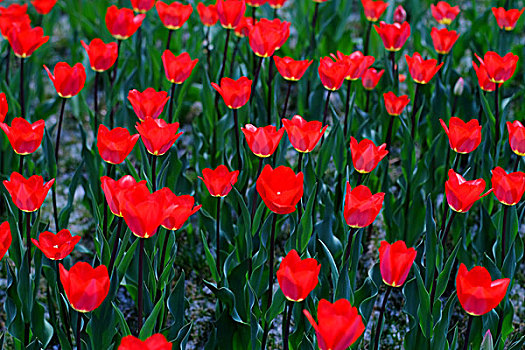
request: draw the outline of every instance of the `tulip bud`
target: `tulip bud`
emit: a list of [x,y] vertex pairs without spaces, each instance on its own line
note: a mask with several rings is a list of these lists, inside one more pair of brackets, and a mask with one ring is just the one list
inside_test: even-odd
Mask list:
[[393,17],[395,23],[401,23],[405,21],[407,16],[406,10],[404,9],[402,5],[400,5],[395,9]]
[[454,88],[453,92],[455,96],[461,96],[464,90],[464,80],[461,76],[457,81],[454,87]]
[[492,350],[494,349],[493,340],[490,330],[491,329],[488,329],[483,338],[480,349],[485,350]]

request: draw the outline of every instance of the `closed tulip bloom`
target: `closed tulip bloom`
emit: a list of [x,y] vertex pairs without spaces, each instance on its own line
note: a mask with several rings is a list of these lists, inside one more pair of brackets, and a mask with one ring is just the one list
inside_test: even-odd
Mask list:
[[383,94],[384,101],[387,112],[390,116],[397,116],[401,115],[406,107],[410,101],[408,95],[396,96],[393,92],[389,91],[389,92]]
[[496,308],[506,295],[510,280],[509,278],[498,279],[493,281],[490,274],[487,269],[481,266],[475,266],[469,271],[466,266],[462,263],[459,268],[456,278],[456,286],[458,299],[464,310],[469,314],[475,316],[480,316],[485,314]]
[[445,55],[448,54],[459,37],[459,34],[454,30],[449,31],[447,28],[438,29],[433,27],[431,31],[431,35],[433,42],[434,47],[437,53]]
[[456,117],[451,117],[448,128],[446,124],[441,118],[440,122],[448,137],[450,146],[456,153],[465,154],[474,151],[479,145],[481,141],[481,130],[482,128],[477,119],[472,119],[466,123]]
[[143,121],[149,118],[157,119],[162,112],[165,105],[169,100],[169,97],[166,91],[157,91],[153,88],[150,87],[141,92],[135,89],[129,91],[128,95],[128,99],[132,106],[135,113],[140,121]]
[[237,170],[230,172],[225,165],[220,165],[215,169],[205,168],[202,172],[202,177],[199,177],[204,183],[209,192],[211,196],[216,197],[223,197],[227,196],[232,189],[233,185],[237,182],[239,171]]
[[503,83],[512,77],[516,69],[517,64],[519,56],[509,53],[502,57],[497,53],[492,51],[488,51],[485,55],[483,59],[476,55],[477,59],[480,61],[480,65],[484,66],[486,70],[489,80],[494,83]]
[[519,18],[525,10],[525,8],[520,9],[512,9],[506,10],[502,7],[497,8],[493,6],[492,11],[499,27],[501,29],[508,31],[510,31],[514,29]]
[[510,206],[516,205],[521,199],[525,191],[525,173],[520,171],[507,174],[505,170],[500,167],[497,167],[492,170],[492,177],[491,181],[494,194],[499,201],[504,204]]
[[452,23],[452,22],[460,12],[459,6],[452,7],[451,5],[444,1],[440,1],[435,5],[431,3],[431,11],[432,15],[437,22],[441,24],[448,25]]
[[385,241],[381,241],[381,245],[379,249],[380,269],[382,277],[384,283],[392,287],[400,287],[404,284],[418,252],[413,248],[407,248],[407,247],[404,241],[399,240],[391,244]]
[[364,10],[365,16],[369,22],[375,22],[379,20],[379,19],[387,8],[389,4],[385,2],[378,0],[379,1],[369,0],[361,0],[362,5]]
[[482,179],[467,181],[460,175],[456,173],[452,168],[448,172],[448,179],[445,183],[445,192],[447,201],[451,209],[457,212],[467,212],[473,205],[476,201],[489,194],[493,190],[491,189],[484,194],[482,194],[485,188],[485,181]]
[[157,333],[142,341],[138,338],[131,335],[129,335],[123,338],[117,350],[172,350],[172,343],[168,342],[163,334]]
[[422,84],[427,84],[433,77],[437,73],[444,63],[443,62],[438,65],[436,59],[432,59],[424,60],[421,55],[417,52],[415,52],[412,57],[405,55],[408,67],[413,80],[417,83]]
[[197,10],[202,23],[206,26],[210,27],[215,25],[217,23],[218,19],[218,15],[216,5],[214,4],[207,6],[200,2],[199,2],[197,6]]
[[10,180],[4,180],[3,183],[5,187],[11,196],[13,203],[21,210],[25,212],[33,212],[39,209],[42,205],[47,195],[49,190],[55,181],[55,178],[44,184],[44,181],[42,177],[38,175],[33,175],[27,179],[17,172],[13,172],[11,175]]
[[312,64],[313,60],[295,60],[289,57],[281,57],[274,55],[273,58],[278,71],[285,80],[292,81],[299,81],[302,77],[307,69]]
[[7,38],[12,49],[16,56],[22,58],[26,58],[31,56],[34,52],[37,49],[49,40],[49,36],[44,36],[43,28],[39,27],[32,28],[29,26],[20,26],[14,25],[8,33]]
[[71,67],[65,62],[59,62],[54,66],[53,75],[45,64],[44,67],[56,90],[59,96],[63,98],[70,98],[78,94],[83,89],[86,78],[86,73],[84,67],[80,62]]
[[406,21],[407,14],[405,9],[404,9],[402,5],[398,5],[395,10],[393,16],[394,22],[398,23],[402,23]]
[[165,228],[168,230],[177,230],[181,228],[190,216],[197,212],[203,205],[194,206],[195,201],[193,197],[189,195],[176,196],[169,188],[165,187],[158,191],[164,196],[163,200],[166,204],[165,213],[165,218],[161,224]]
[[236,109],[240,108],[246,104],[250,98],[252,81],[244,76],[236,80],[226,77],[221,79],[220,85],[212,82],[211,84],[214,89],[219,92],[222,97],[224,102],[228,107],[232,109]]
[[16,26],[21,27],[25,29],[31,29],[31,20],[27,12],[28,4],[20,5],[16,4],[12,4],[6,8],[0,6],[0,33],[4,39],[8,40],[8,34],[11,29]]
[[68,256],[74,249],[77,243],[80,241],[81,237],[79,236],[72,236],[69,230],[64,229],[55,234],[47,231],[40,233],[38,240],[32,238],[31,240],[36,247],[40,249],[45,256],[49,259],[54,260],[61,260]]
[[408,22],[390,24],[386,24],[385,22],[381,21],[379,26],[373,25],[382,40],[386,50],[395,52],[401,50],[401,49],[410,35],[411,31],[411,28]]
[[0,123],[3,123],[8,112],[8,105],[5,93],[0,93]]
[[24,119],[22,118],[14,118],[11,124],[11,127],[4,123],[0,123],[0,127],[5,133],[14,151],[20,155],[26,155],[35,152],[41,144],[44,132],[45,123],[44,120],[39,120],[32,124]]
[[278,132],[275,126],[271,125],[258,128],[251,124],[246,124],[244,128],[241,128],[250,149],[256,156],[263,158],[271,156],[275,151],[284,133],[285,129],[281,128]]
[[217,0],[216,5],[219,20],[222,26],[227,29],[234,29],[239,23],[244,15],[246,9],[246,5],[244,0]]
[[119,40],[125,40],[132,36],[137,30],[141,25],[146,15],[144,14],[139,14],[135,16],[134,12],[130,9],[124,8],[120,9],[116,6],[112,4],[107,10],[105,18],[105,22],[108,30],[112,36]]
[[260,57],[268,57],[273,55],[275,51],[279,49],[285,42],[288,39],[290,32],[289,33],[290,22],[282,21],[278,19],[270,20],[263,18],[257,22],[250,31],[248,36],[250,46],[255,54]]
[[12,242],[12,237],[9,222],[6,221],[1,224],[0,225],[0,260],[4,257],[10,247],[10,246]]
[[517,120],[513,122],[506,122],[507,127],[509,134],[509,143],[511,148],[513,152],[519,156],[525,156],[525,128],[522,123]]
[[349,55],[345,55],[339,51],[337,51],[337,55],[331,54],[332,58],[337,61],[341,61],[345,62],[348,67],[348,71],[345,77],[346,80],[356,80],[362,77],[366,70],[374,63],[375,59],[373,56],[364,56],[360,51],[356,51]]
[[131,0],[131,4],[134,11],[140,13],[145,13],[153,8],[154,3],[155,5],[155,0]]
[[296,174],[291,168],[284,166],[280,166],[274,169],[267,163],[263,169],[259,177],[256,182],[256,187],[257,191],[268,208],[276,214],[288,214],[294,212],[297,204],[303,195],[303,172]]
[[103,264],[94,269],[90,264],[83,262],[77,262],[69,271],[61,264],[59,264],[60,272],[60,279],[70,304],[76,311],[84,313],[92,311],[98,308],[102,303],[108,294],[110,286],[110,281],[107,268]]
[[286,130],[289,140],[293,147],[299,152],[306,153],[310,152],[314,149],[326,130],[328,126],[326,125],[323,127],[321,122],[317,121],[312,121],[308,122],[299,115],[295,115],[291,120],[286,119],[282,119],[283,126]]
[[183,26],[190,16],[193,10],[192,5],[185,5],[179,2],[175,1],[168,5],[162,1],[158,1],[155,5],[161,21],[165,27],[171,30],[176,30]]
[[82,39],[81,43],[84,48],[88,54],[90,63],[91,69],[97,72],[102,72],[106,71],[112,67],[116,61],[118,54],[118,47],[117,43],[113,42],[106,44],[99,38],[94,38],[88,46]]
[[44,15],[49,13],[55,5],[57,1],[58,0],[32,0],[31,3],[34,6],[37,13]]
[[143,180],[138,182],[130,175],[126,175],[119,179],[120,180],[115,180],[106,176],[101,176],[101,187],[104,194],[109,207],[111,211],[115,216],[122,217],[119,199],[121,192],[129,190],[134,187],[138,185],[145,186],[147,181]]
[[338,90],[342,85],[347,75],[349,68],[347,63],[339,60],[335,62],[329,57],[324,57],[320,59],[320,64],[318,70],[319,75],[322,83],[325,89],[332,91]]
[[372,90],[376,87],[385,71],[383,70],[378,71],[374,68],[370,68],[365,71],[361,78],[363,87],[367,90]]
[[164,155],[171,147],[183,132],[177,133],[180,124],[177,122],[170,124],[161,119],[146,118],[148,119],[136,124],[136,128],[139,133],[144,144],[148,152],[156,156]]
[[347,186],[343,214],[348,225],[353,228],[362,228],[368,226],[374,222],[382,207],[385,193],[379,192],[381,193],[372,194],[369,188],[363,185],[357,186],[352,190],[348,181]]
[[268,0],[268,4],[269,4],[271,8],[275,9],[279,9],[283,7],[287,0]]
[[388,150],[386,150],[386,143],[376,147],[372,140],[364,139],[359,143],[354,137],[351,137],[350,147],[352,158],[353,165],[356,170],[361,173],[368,173],[374,170],[377,166],[380,161],[388,154]]
[[192,60],[190,56],[186,51],[176,57],[170,50],[165,50],[162,56],[162,60],[164,67],[166,78],[172,83],[178,84],[182,84],[185,80],[189,78],[195,66],[199,60],[198,59]]
[[487,92],[490,92],[495,91],[495,83],[491,81],[489,77],[486,69],[484,65],[480,64],[478,68],[478,65],[474,62],[476,61],[472,61],[473,67],[477,76],[479,85],[481,89]]
[[302,260],[296,251],[292,249],[282,261],[276,274],[279,285],[283,293],[288,300],[298,302],[303,301],[318,284],[318,277],[321,267],[315,259],[309,258]]
[[357,341],[364,331],[365,327],[356,307],[352,307],[349,301],[345,299],[340,299],[332,304],[325,299],[321,299],[318,304],[317,313],[318,324],[306,309],[302,311],[312,326],[315,330],[318,344],[320,350],[344,350]]
[[131,135],[127,129],[119,127],[109,130],[106,126],[101,124],[99,127],[97,137],[97,147],[100,155],[103,160],[111,164],[119,164],[123,162],[133,149],[140,135],[139,134]]
[[249,36],[250,31],[252,30],[254,25],[253,22],[253,18],[251,17],[243,17],[236,28],[234,30],[235,35],[240,38],[246,37]]

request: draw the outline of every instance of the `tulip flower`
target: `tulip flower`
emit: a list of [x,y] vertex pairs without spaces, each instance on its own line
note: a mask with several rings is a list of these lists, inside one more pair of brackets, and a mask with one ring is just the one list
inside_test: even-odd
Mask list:
[[371,0],[361,0],[365,15],[368,21],[373,22],[377,22],[384,12],[388,6],[389,4],[385,2],[378,0],[377,1]]
[[518,56],[512,53],[508,53],[503,57],[496,53],[492,51],[488,51],[485,55],[483,59],[476,55],[476,56],[480,63],[486,70],[489,80],[494,83],[503,83],[512,77],[516,69],[517,62],[518,60]]
[[369,91],[374,90],[385,71],[383,70],[378,71],[374,68],[370,68],[365,71],[365,72],[361,77],[363,87],[367,90]]
[[402,5],[398,5],[394,11],[393,18],[395,23],[402,23],[406,21],[407,14],[405,9],[404,9]]
[[455,96],[459,96],[463,94],[464,88],[465,83],[463,78],[461,77],[459,77],[454,86],[453,93]]
[[309,294],[318,284],[318,277],[321,267],[315,259],[309,258],[301,260],[296,250],[292,249],[282,261],[276,274],[279,285],[283,293],[288,300],[296,302],[302,302]]
[[476,73],[477,79],[478,77],[478,82],[481,89],[487,92],[490,92],[495,91],[496,85],[494,82],[490,81],[487,71],[484,65],[482,64],[478,67],[474,60],[473,62],[472,60],[473,67]]
[[177,133],[180,124],[177,122],[170,124],[161,119],[146,118],[143,122],[136,124],[136,128],[140,135],[145,147],[149,153],[158,156],[165,154],[171,147],[183,132]]
[[173,2],[169,5],[162,1],[157,1],[155,5],[156,8],[161,21],[166,28],[170,30],[176,30],[183,26],[186,21],[187,21],[193,10],[192,6],[190,4],[186,5],[176,1]]
[[395,52],[400,50],[410,35],[411,31],[411,28],[408,22],[390,24],[386,24],[385,22],[381,21],[379,25],[380,26],[374,25],[374,27],[381,38],[385,47],[387,51]]
[[246,0],[246,4],[252,7],[259,7],[263,5],[268,1],[266,0]]
[[256,182],[256,187],[257,191],[268,208],[275,213],[283,215],[294,212],[297,204],[303,195],[303,172],[296,174],[291,168],[284,166],[280,166],[274,169],[268,164],[266,164]]
[[187,195],[176,196],[169,188],[166,187],[158,191],[164,196],[164,200],[167,205],[165,212],[166,216],[161,225],[168,230],[174,231],[180,229],[191,215],[195,214],[203,205],[194,206],[195,201],[194,197]]
[[489,312],[498,306],[505,296],[510,282],[509,278],[498,279],[493,281],[490,274],[487,269],[481,266],[475,266],[469,271],[463,263],[460,264],[456,278],[456,286],[458,299],[464,310],[469,314],[475,316],[480,316]]
[[338,90],[342,85],[345,79],[348,74],[349,67],[347,63],[343,61],[339,60],[335,62],[329,57],[324,57],[320,59],[320,64],[318,70],[321,81],[326,90],[333,91]]
[[433,59],[424,60],[421,55],[417,52],[415,52],[412,57],[405,55],[408,67],[413,80],[417,83],[422,84],[427,84],[434,76],[437,73],[444,63],[437,64],[437,60]]
[[[226,77],[221,79],[220,85],[212,82],[211,84],[214,89],[221,95],[225,103],[228,107],[232,109],[236,109],[240,108],[246,104],[250,98],[252,81],[246,77],[243,76],[237,80],[234,80]],[[236,0],[228,0],[234,2]]]
[[49,40],[49,36],[44,36],[43,28],[39,27],[32,28],[29,26],[19,26],[15,25],[8,31],[7,38],[13,51],[17,57],[24,58],[30,57],[34,52],[37,49]]
[[455,152],[462,154],[466,154],[475,150],[481,142],[481,130],[482,128],[477,119],[473,119],[466,123],[456,117],[451,117],[448,128],[446,124],[441,118],[440,122],[448,137],[450,146]]
[[73,309],[79,312],[85,313],[97,309],[105,299],[109,291],[110,285],[110,281],[107,268],[103,265],[94,268],[86,262],[77,262],[69,271],[61,264],[59,264],[60,274],[60,280],[63,286],[66,295]]
[[117,350],[171,350],[173,345],[173,344],[167,341],[165,337],[161,334],[157,333],[142,341],[138,338],[131,335],[129,335],[123,338]]
[[267,1],[271,8],[275,10],[283,7],[287,0],[267,0]]
[[499,27],[499,28],[503,30],[510,31],[514,29],[519,18],[525,10],[525,8],[520,9],[512,9],[506,10],[502,7],[492,7],[492,11]]
[[84,67],[81,63],[77,63],[72,67],[65,62],[58,62],[55,66],[52,74],[48,67],[45,64],[44,67],[56,90],[59,96],[63,98],[70,98],[78,94],[83,89],[86,78],[86,73]]
[[58,0],[31,0],[31,4],[35,7],[35,9],[39,14],[44,15],[49,13],[55,5],[57,1]]
[[9,222],[6,221],[1,224],[0,225],[0,260],[4,257],[11,245],[12,241],[12,236]]
[[484,194],[482,194],[485,188],[485,181],[482,179],[467,181],[460,175],[456,173],[452,168],[448,172],[448,179],[445,184],[445,192],[447,201],[451,209],[457,212],[467,212],[473,205],[476,201],[489,194],[493,190],[491,189]]
[[460,35],[454,30],[449,31],[446,27],[438,30],[437,28],[433,27],[431,31],[431,36],[435,50],[439,54],[445,55],[449,53],[457,40]]
[[244,15],[246,9],[246,5],[244,0],[217,0],[216,7],[220,23],[226,29],[233,29],[237,26]]
[[363,139],[360,143],[353,137],[351,137],[350,148],[352,157],[352,161],[355,169],[360,173],[368,173],[374,170],[377,166],[380,161],[388,154],[388,150],[386,150],[386,143],[378,147],[371,140]]
[[119,164],[123,162],[133,149],[140,135],[139,134],[131,135],[127,129],[119,127],[109,130],[105,125],[100,125],[98,130],[97,139],[97,147],[100,155],[103,160],[111,164]]
[[525,191],[525,173],[520,171],[507,174],[505,170],[500,167],[497,167],[492,170],[492,178],[491,180],[493,192],[497,199],[502,203],[508,206],[516,205],[521,199]]
[[213,26],[217,23],[218,19],[218,15],[216,5],[214,4],[207,6],[200,2],[197,5],[197,10],[202,23],[206,26],[209,27]]
[[39,209],[42,205],[49,190],[55,181],[55,178],[44,184],[44,181],[42,177],[38,175],[33,175],[27,179],[17,172],[13,172],[11,175],[10,180],[4,180],[3,183],[5,187],[11,196],[13,203],[21,210],[25,212],[33,212]]
[[506,122],[507,127],[509,134],[509,143],[511,148],[513,152],[519,156],[525,156],[525,128],[522,123],[517,120],[513,122]]
[[391,116],[397,116],[401,115],[406,107],[410,101],[407,95],[396,96],[393,92],[389,91],[389,92],[383,94],[385,106],[387,113]]
[[31,240],[36,247],[40,249],[47,258],[53,260],[61,260],[68,256],[74,249],[76,244],[80,241],[81,237],[79,236],[72,236],[69,230],[63,229],[56,234],[46,231],[41,233],[38,240],[32,238]]
[[290,32],[289,30],[290,22],[282,21],[278,19],[270,20],[263,18],[255,24],[249,33],[249,44],[255,54],[260,57],[268,57],[273,55],[275,51],[279,49],[285,43],[289,36]]
[[373,56],[367,56],[363,55],[360,51],[356,51],[349,55],[345,55],[339,51],[337,51],[337,56],[331,53],[331,57],[336,61],[341,61],[345,62],[348,68],[347,73],[345,77],[346,80],[356,80],[362,77],[366,70],[374,63],[375,59]]
[[39,120],[32,124],[24,119],[22,118],[14,118],[11,124],[11,127],[4,123],[0,123],[0,127],[5,133],[15,153],[22,155],[30,154],[36,151],[41,144],[44,132],[45,123],[44,120]]
[[131,0],[131,4],[134,11],[140,13],[145,13],[153,8],[153,4],[154,5],[156,0]]
[[412,266],[417,254],[416,250],[413,248],[407,248],[407,247],[404,241],[396,241],[395,243],[391,244],[385,241],[381,241],[381,245],[379,249],[380,263],[380,269],[382,277],[384,283],[392,287],[401,287],[404,283]]
[[311,152],[315,148],[328,126],[326,125],[323,127],[321,122],[317,121],[312,121],[308,122],[298,115],[296,115],[290,120],[286,119],[282,119],[283,126],[286,130],[289,140],[292,145],[298,152],[307,153]]
[[252,30],[254,25],[253,22],[253,18],[251,17],[243,17],[236,28],[234,30],[235,35],[240,38],[246,37],[249,36],[250,31]]
[[352,190],[348,181],[347,186],[345,199],[344,210],[343,214],[348,225],[353,228],[362,228],[368,226],[374,222],[382,207],[385,194],[381,192],[373,195],[368,187],[361,185],[357,186]]
[[5,93],[0,93],[0,123],[3,123],[8,112],[8,105]]
[[141,122],[145,121],[148,118],[157,119],[162,112],[165,105],[169,99],[169,97],[165,91],[157,91],[153,88],[150,87],[141,92],[135,89],[129,91],[128,95],[128,99],[132,106],[135,113]]
[[205,184],[211,196],[216,197],[224,197],[229,194],[231,190],[233,185],[237,182],[239,171],[237,170],[230,172],[225,165],[220,165],[215,169],[205,168],[202,172],[202,177],[198,176]]
[[130,175],[126,175],[118,180],[114,180],[106,176],[101,176],[101,186],[107,202],[111,211],[115,216],[122,217],[122,211],[120,206],[119,197],[121,193],[129,190],[134,187],[138,185],[145,186],[147,181],[143,180],[138,182]]
[[345,299],[340,299],[332,304],[325,299],[321,299],[318,305],[317,314],[318,324],[306,309],[302,311],[314,329],[316,333],[318,345],[321,350],[339,350],[346,349],[355,342],[363,334],[365,327],[356,307],[352,307],[349,301]]
[[292,81],[299,81],[302,77],[307,69],[312,64],[313,60],[295,60],[289,57],[281,57],[274,55],[273,58],[278,71],[285,80]]
[[8,35],[9,31],[15,27],[19,27],[25,30],[31,29],[31,20],[27,12],[28,4],[20,5],[16,4],[12,4],[6,8],[0,6],[0,33],[4,39],[8,40]]
[[444,1],[440,1],[435,5],[431,3],[431,9],[432,15],[437,22],[441,24],[448,25],[452,23],[452,22],[460,12],[459,6],[455,6],[453,7]]
[[137,30],[141,25],[146,15],[142,14],[135,15],[131,9],[124,8],[120,9],[116,6],[112,4],[107,10],[105,17],[105,22],[108,30],[112,36],[119,40],[125,40],[132,36]]
[[117,43],[113,42],[106,44],[99,38],[94,38],[88,46],[82,39],[81,43],[84,48],[88,54],[90,63],[91,69],[96,72],[102,72],[106,71],[112,67],[116,61],[118,56],[118,47]]
[[275,151],[284,133],[285,129],[281,128],[278,132],[275,126],[271,125],[258,128],[251,124],[247,124],[244,128],[241,128],[250,149],[256,156],[263,158],[271,156]]
[[178,84],[182,84],[185,80],[189,78],[195,66],[199,60],[198,59],[192,60],[189,54],[185,52],[177,56],[176,56],[169,50],[165,50],[162,56],[162,60],[164,67],[166,77],[171,83]]

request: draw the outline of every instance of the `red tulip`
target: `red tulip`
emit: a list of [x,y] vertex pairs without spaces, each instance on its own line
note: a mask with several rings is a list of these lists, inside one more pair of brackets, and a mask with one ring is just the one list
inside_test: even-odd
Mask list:
[[11,124],[11,127],[4,123],[0,123],[0,127],[5,133],[14,151],[20,155],[26,155],[35,152],[41,144],[44,132],[45,123],[44,120],[39,120],[32,124],[22,118],[14,118]]
[[10,247],[12,241],[12,237],[9,222],[6,221],[1,224],[0,225],[0,260],[4,257]]
[[168,230],[177,230],[181,228],[189,217],[198,211],[203,205],[194,206],[195,199],[189,195],[176,196],[169,188],[165,187],[158,191],[164,196],[163,200],[167,205],[165,212],[166,216],[161,225]]
[[440,122],[448,137],[450,146],[456,153],[465,154],[474,151],[479,145],[481,141],[481,130],[482,128],[477,120],[473,119],[466,123],[456,117],[451,117],[448,128],[446,124],[441,118]]
[[123,162],[133,149],[140,135],[136,134],[134,135],[130,135],[129,131],[125,128],[118,127],[110,130],[105,126],[101,124],[99,127],[97,137],[97,147],[100,155],[103,160],[111,164],[119,164]]
[[278,132],[275,126],[271,125],[258,128],[251,124],[246,124],[244,128],[241,128],[250,149],[255,155],[262,158],[271,156],[275,151],[280,142],[285,130],[283,127]]
[[360,51],[356,51],[349,55],[345,55],[339,51],[337,51],[337,55],[331,54],[332,58],[337,61],[341,61],[345,62],[348,68],[348,71],[344,79],[351,80],[356,80],[360,78],[370,66],[374,63],[375,59],[373,56],[364,56]]
[[497,167],[492,170],[492,177],[491,181],[494,194],[499,201],[504,204],[510,206],[516,205],[521,199],[525,191],[525,173],[520,171],[507,174],[505,170],[500,167]]
[[302,77],[307,69],[312,64],[313,60],[295,60],[289,57],[281,57],[274,55],[273,58],[278,71],[285,80],[292,81],[299,81]]
[[363,87],[367,90],[374,90],[385,71],[383,70],[378,71],[374,68],[370,68],[365,71],[365,73],[361,76]]
[[91,69],[97,72],[101,72],[106,71],[112,67],[116,61],[118,56],[118,47],[117,43],[113,42],[106,44],[99,38],[94,38],[88,46],[82,39],[81,43],[84,48],[88,54],[90,63]]
[[143,180],[138,182],[130,175],[126,175],[117,181],[112,179],[107,176],[101,176],[101,186],[107,202],[110,209],[113,214],[119,217],[122,217],[122,214],[120,206],[119,197],[122,192],[127,191],[134,187],[138,185],[145,186],[147,181]]
[[21,27],[26,29],[30,29],[31,20],[27,12],[28,5],[12,4],[6,8],[0,6],[0,30],[2,37],[7,40],[9,31],[16,26]]
[[489,80],[494,83],[503,83],[512,77],[516,69],[517,62],[518,60],[518,56],[512,53],[508,53],[503,57],[492,51],[488,51],[485,55],[483,60],[478,56],[476,56],[480,63],[486,70]]
[[65,62],[59,62],[54,66],[53,75],[45,64],[44,67],[56,90],[59,96],[63,98],[70,98],[78,94],[84,86],[86,78],[86,73],[84,67],[80,62],[71,67]]
[[192,60],[190,56],[186,51],[176,57],[170,50],[165,50],[162,56],[162,60],[164,67],[166,78],[172,83],[178,84],[182,84],[185,80],[189,78],[195,66],[199,60],[198,59]]
[[509,134],[509,143],[511,148],[513,152],[519,156],[525,156],[525,127],[517,120],[513,122],[506,122],[507,127]]
[[303,172],[296,174],[291,168],[284,166],[280,166],[274,169],[267,163],[263,169],[259,177],[256,182],[256,187],[257,191],[268,208],[276,214],[286,214],[294,212],[297,204],[303,195]]
[[296,115],[290,120],[282,118],[283,125],[288,135],[288,138],[293,147],[299,152],[306,153],[311,152],[315,147],[328,127],[327,125],[323,127],[321,122],[317,121],[312,121],[308,122],[298,115]]
[[37,13],[44,15],[49,13],[55,5],[57,1],[58,0],[31,0],[32,5],[34,6]]
[[74,249],[76,244],[80,241],[81,237],[79,236],[72,236],[69,230],[64,229],[55,234],[47,231],[43,232],[39,235],[39,240],[32,238],[31,240],[35,246],[41,250],[48,259],[55,260],[61,260],[68,256]]
[[16,56],[22,58],[26,58],[31,56],[34,52],[37,49],[49,40],[49,36],[44,36],[43,28],[39,27],[32,28],[29,26],[19,26],[15,25],[8,31],[7,38]]
[[499,8],[493,7],[492,11],[499,27],[507,31],[510,31],[514,29],[519,18],[525,10],[525,8],[520,9],[512,9],[506,10],[500,6]]
[[271,8],[275,9],[279,9],[282,8],[287,0],[269,0],[267,1]]
[[282,261],[276,274],[280,288],[287,299],[291,301],[300,302],[304,300],[308,295],[318,284],[318,277],[321,267],[315,259],[309,258],[302,260],[301,259],[296,251],[292,249]]
[[202,23],[206,26],[210,27],[215,25],[217,23],[218,19],[218,15],[216,5],[214,4],[207,6],[202,3],[198,3],[197,8],[198,13]]
[[165,27],[171,30],[176,30],[183,26],[190,16],[193,10],[192,5],[185,5],[176,1],[173,2],[169,5],[161,1],[157,1],[155,6],[160,17],[161,21]]
[[252,30],[254,25],[253,22],[253,18],[251,17],[242,17],[242,18],[238,25],[234,30],[235,35],[240,38],[246,37],[249,36],[250,31]]
[[356,186],[352,191],[349,182],[347,182],[347,186],[345,199],[344,210],[343,214],[348,225],[353,228],[362,228],[372,224],[382,208],[385,193],[380,192],[372,195],[372,194],[369,188],[363,185]]
[[431,9],[432,15],[436,21],[441,24],[448,25],[456,18],[460,11],[459,6],[455,6],[453,7],[444,1],[440,1],[435,5],[431,3]]
[[140,14],[135,16],[134,12],[130,9],[124,8],[120,9],[116,6],[112,4],[107,10],[105,18],[105,22],[108,29],[112,36],[119,40],[125,40],[132,36],[137,30],[141,25],[146,15],[144,14]]
[[443,62],[438,65],[436,59],[432,59],[424,60],[421,55],[417,52],[415,52],[412,57],[405,55],[409,70],[413,80],[417,83],[422,84],[427,84],[433,77],[437,73],[444,63]]
[[180,124],[177,122],[170,124],[161,119],[146,118],[148,119],[136,124],[136,128],[139,133],[144,144],[148,152],[156,156],[164,155],[171,147],[183,132],[177,133]]
[[433,42],[434,47],[437,53],[445,55],[449,53],[460,35],[454,30],[449,31],[446,27],[438,30],[437,28],[433,27],[431,31],[431,35]]
[[491,81],[490,80],[485,67],[482,63],[479,67],[478,67],[475,62],[476,61],[472,61],[473,67],[476,73],[478,80],[479,85],[482,90],[489,92],[495,91],[495,83]]
[[243,76],[237,80],[234,80],[226,77],[221,79],[220,85],[212,82],[211,84],[213,88],[219,92],[223,99],[225,104],[232,109],[237,109],[245,105],[248,101],[250,97],[252,80],[248,79],[249,78]]
[[484,194],[482,194],[485,188],[485,181],[482,179],[467,181],[460,175],[456,173],[452,168],[448,172],[449,179],[445,182],[445,192],[447,201],[451,209],[460,213],[468,211],[476,201],[489,194],[493,190],[491,189]]
[[10,180],[4,180],[3,183],[10,195],[15,205],[21,210],[25,212],[33,212],[39,209],[42,205],[49,190],[55,181],[55,178],[44,184],[44,181],[42,177],[38,175],[34,175],[26,179],[20,174],[14,171],[11,175]]
[[98,308],[102,303],[108,294],[110,286],[110,281],[108,272],[106,266],[101,265],[96,268],[91,267],[88,263],[82,262],[77,262],[69,271],[61,264],[59,264],[60,272],[60,280],[63,286],[66,295],[73,309],[79,312],[89,312]]
[[149,118],[157,119],[162,112],[165,105],[169,100],[170,96],[167,96],[167,92],[163,91],[157,91],[153,88],[150,87],[141,92],[135,89],[129,91],[128,95],[128,99],[132,106],[135,113],[140,121],[143,121]]
[[205,184],[211,196],[216,197],[224,197],[228,195],[231,190],[233,185],[237,182],[239,171],[237,170],[230,172],[225,165],[220,165],[215,169],[205,168],[202,172],[202,177],[199,177]]
[[239,23],[244,15],[246,9],[245,0],[217,0],[216,5],[219,20],[222,26],[227,29],[234,29]]
[[389,91],[389,92],[383,94],[385,106],[388,114],[392,116],[397,116],[401,115],[408,104],[409,104],[410,100],[407,95],[396,96],[393,92]]
[[3,123],[8,112],[8,105],[5,93],[0,93],[0,123]]
[[475,316],[480,316],[489,312],[498,306],[505,296],[510,282],[510,278],[505,278],[492,281],[491,275],[486,268],[480,266],[476,266],[469,271],[466,266],[462,263],[459,268],[456,278],[456,286],[458,299],[464,310],[469,314]]
[[381,245],[379,249],[380,267],[382,278],[384,283],[392,287],[399,287],[403,285],[409,273],[415,259],[417,255],[417,251],[413,248],[407,248],[405,242],[400,240],[390,244],[385,241],[381,241]]
[[343,61],[339,60],[335,62],[329,57],[324,57],[320,59],[320,64],[318,70],[321,81],[325,89],[333,91],[338,90],[342,85],[345,79],[348,74],[349,67],[347,63]]
[[395,10],[393,16],[394,22],[398,23],[402,23],[406,21],[407,14],[405,9],[404,9],[402,5],[398,5]]
[[266,0],[246,0],[246,4],[252,7],[259,7],[263,5],[268,1]]
[[411,28],[408,22],[390,24],[386,24],[385,22],[381,21],[379,26],[375,25],[374,26],[377,32],[382,40],[386,50],[395,52],[400,50],[407,40],[411,33]]
[[131,0],[131,4],[134,11],[140,13],[145,13],[153,8],[153,4],[154,5],[156,0]]
[[158,333],[151,336],[143,341],[131,335],[129,335],[123,338],[117,350],[171,350],[173,344],[169,343],[163,335]]
[[389,153],[386,149],[387,145],[385,143],[378,147],[371,140],[363,139],[360,143],[353,137],[351,137],[350,148],[351,149],[352,161],[356,170],[361,173],[368,173],[374,170],[377,166],[380,161]]
[[306,309],[302,311],[315,330],[317,338],[318,345],[321,350],[342,350],[346,349],[351,345],[363,334],[365,327],[356,307],[352,307],[349,301],[345,299],[339,299],[333,304],[325,299],[320,299],[318,306],[317,313],[318,325],[315,321],[311,314]]
[[388,6],[389,4],[385,2],[378,0],[380,1],[366,0],[361,0],[362,6],[363,6],[365,15],[368,21],[374,22],[378,21]]
[[263,18],[255,24],[249,33],[249,43],[251,48],[256,55],[260,57],[268,57],[273,55],[275,51],[279,49],[285,42],[288,38],[290,33],[289,29],[290,25],[290,22],[282,21],[277,18],[271,21],[267,19]]

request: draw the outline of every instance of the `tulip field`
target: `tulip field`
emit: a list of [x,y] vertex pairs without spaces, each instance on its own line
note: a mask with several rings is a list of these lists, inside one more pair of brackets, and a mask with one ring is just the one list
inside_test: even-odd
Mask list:
[[31,0],[0,0],[0,349],[149,350],[157,349],[286,350],[404,349],[409,350],[525,350],[525,199],[525,138],[524,1],[344,0]]

